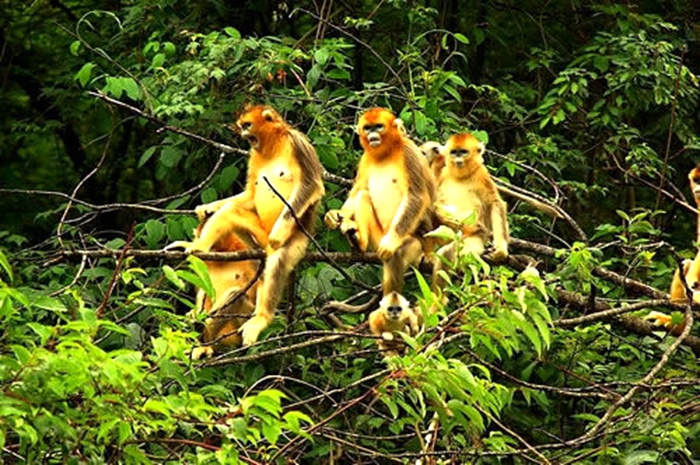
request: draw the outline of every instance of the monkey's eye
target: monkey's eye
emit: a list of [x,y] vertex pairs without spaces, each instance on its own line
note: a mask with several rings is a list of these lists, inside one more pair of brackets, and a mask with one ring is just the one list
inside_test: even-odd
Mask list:
[[241,123],[240,126],[242,130],[247,130],[251,128],[252,127],[252,123],[248,122],[243,122],[245,123]]
[[692,179],[692,182],[696,184],[700,184],[700,177],[698,178],[696,178]]
[[467,150],[463,149],[455,149],[451,151],[451,155],[455,157],[460,157],[465,156],[468,152]]
[[385,129],[383,124],[380,124],[370,125],[369,124],[362,127],[365,132],[381,132]]
[[399,306],[390,306],[386,309],[391,313],[400,313],[401,311],[401,307]]

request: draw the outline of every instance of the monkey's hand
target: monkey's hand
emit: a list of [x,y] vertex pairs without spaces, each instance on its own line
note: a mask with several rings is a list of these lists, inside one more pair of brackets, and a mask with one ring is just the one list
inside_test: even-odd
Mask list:
[[293,230],[294,226],[285,223],[286,230],[277,223],[276,223],[269,235],[268,239],[268,243],[266,248],[268,252],[276,250],[283,246],[288,240]]
[[223,206],[223,204],[220,200],[216,202],[212,202],[207,204],[200,205],[195,208],[195,212],[200,223],[213,214]]
[[388,342],[394,341],[395,337],[393,333],[385,331],[386,332],[382,332],[381,337],[386,341],[390,341]]
[[380,242],[377,250],[377,254],[381,260],[385,260],[390,259],[402,244],[402,239],[398,237],[395,233],[391,232],[383,237]]
[[345,213],[341,210],[329,210],[324,217],[324,221],[327,226],[331,229],[338,229],[345,220]]

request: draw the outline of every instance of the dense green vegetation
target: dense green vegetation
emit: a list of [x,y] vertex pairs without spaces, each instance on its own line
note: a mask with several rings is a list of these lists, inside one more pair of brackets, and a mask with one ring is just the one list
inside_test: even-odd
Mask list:
[[[700,12],[694,2],[473,1],[310,2],[165,0],[160,2],[51,0],[43,2],[5,2],[0,5],[0,327],[0,457],[7,463],[199,462],[378,463],[439,460],[488,463],[694,463],[700,455],[700,340],[694,327],[677,337],[651,327],[642,317],[652,309],[674,313],[676,323],[694,312],[668,305],[666,292],[679,261],[696,253],[696,212],[685,179],[699,152]],[[573,220],[554,220],[512,199],[509,203],[513,258],[499,266],[474,258],[454,265],[450,305],[427,321],[427,331],[412,340],[405,356],[383,361],[365,327],[366,314],[326,314],[326,302],[351,298],[362,291],[324,258],[315,256],[301,265],[273,324],[259,344],[198,364],[187,357],[202,327],[186,315],[194,304],[194,286],[206,286],[207,272],[197,257],[143,253],[191,235],[194,206],[241,191],[245,176],[245,143],[227,128],[246,102],[270,103],[310,137],[327,172],[351,179],[361,151],[352,130],[359,110],[385,105],[401,116],[415,141],[442,140],[456,131],[472,131],[489,144],[486,161],[494,175],[557,202]],[[380,280],[376,264],[341,260],[339,265],[357,281],[374,287]],[[407,281],[406,294],[424,308],[435,300],[418,270]],[[317,239],[325,251],[349,252],[345,238],[324,228],[318,219]],[[343,203],[348,186],[328,181],[321,213]],[[434,418],[439,426],[430,443],[423,440]],[[540,276],[523,268],[536,260]]]

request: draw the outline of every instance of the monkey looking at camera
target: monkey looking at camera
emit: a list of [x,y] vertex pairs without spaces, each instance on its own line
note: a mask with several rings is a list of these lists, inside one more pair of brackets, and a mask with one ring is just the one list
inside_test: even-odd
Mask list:
[[417,335],[420,329],[421,319],[408,302],[402,295],[396,292],[392,292],[384,296],[381,301],[379,308],[373,311],[369,316],[369,327],[372,334],[383,338],[377,340],[377,344],[380,350],[388,356],[397,355],[399,350],[403,348],[403,341],[395,337],[394,332],[403,332],[411,336]]
[[[467,133],[450,136],[443,150],[444,164],[437,180],[437,198],[435,215],[440,223],[462,233],[460,241],[447,244],[438,250],[437,254],[453,262],[457,257],[457,253],[471,253],[479,255],[485,251],[485,241],[491,233],[493,237],[494,251],[492,255],[495,260],[504,260],[508,255],[508,244],[509,236],[506,207],[499,194],[495,184],[483,162],[484,145],[472,135]],[[434,263],[433,278],[433,287],[436,291],[444,286],[439,272],[444,269],[444,262],[438,258]]]
[[375,250],[383,262],[382,286],[384,295],[403,290],[403,273],[411,264],[417,264],[423,252],[423,234],[432,228],[431,211],[436,196],[433,178],[417,147],[407,138],[401,121],[389,110],[382,108],[372,108],[361,115],[357,129],[364,152],[359,163],[356,179],[346,201],[340,210],[330,210],[325,217],[325,222],[332,229],[339,228],[360,251]]

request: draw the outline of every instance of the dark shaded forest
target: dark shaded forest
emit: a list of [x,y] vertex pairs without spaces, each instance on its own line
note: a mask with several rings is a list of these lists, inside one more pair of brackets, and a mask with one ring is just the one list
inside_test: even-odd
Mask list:
[[[700,8],[694,1],[645,2],[401,0],[350,3],[338,0],[288,2],[158,1],[38,1],[0,4],[0,386],[0,456],[5,463],[392,463],[696,463],[700,454],[700,342],[698,305],[670,299],[671,276],[698,253],[698,208],[687,178],[700,156],[700,48]],[[402,119],[411,140],[444,142],[452,133],[470,132],[486,144],[485,163],[497,181],[555,206],[563,215],[556,219],[513,197],[505,196],[512,239],[506,263],[469,256],[448,266],[448,302],[434,315],[426,310],[437,301],[426,266],[408,272],[404,293],[426,316],[424,331],[407,337],[405,354],[385,359],[367,328],[367,316],[380,293],[381,268],[375,254],[354,252],[345,237],[323,225],[323,214],[343,205],[362,152],[355,130],[359,113],[374,106],[387,107]],[[196,362],[190,356],[206,316],[192,317],[196,289],[212,288],[203,255],[161,250],[170,242],[192,239],[196,207],[243,191],[249,144],[231,129],[246,104],[268,104],[310,139],[324,168],[325,190],[311,247],[292,276],[274,322],[257,343]],[[673,330],[652,324],[651,310],[670,314]],[[363,311],[347,311],[347,304],[367,304]],[[687,297],[697,293],[687,278]]]

